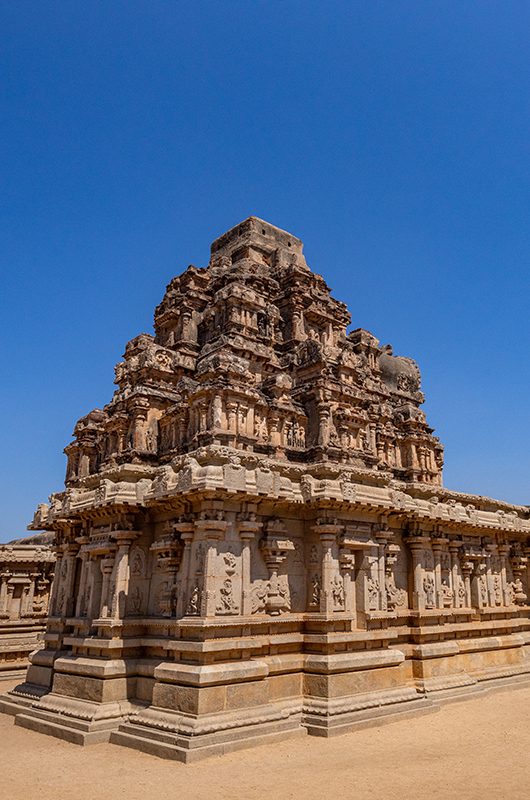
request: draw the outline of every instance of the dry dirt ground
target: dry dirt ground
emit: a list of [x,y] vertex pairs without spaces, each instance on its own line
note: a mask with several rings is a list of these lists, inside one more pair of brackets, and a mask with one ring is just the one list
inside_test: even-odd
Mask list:
[[[355,732],[327,740],[310,737],[254,748],[186,766],[117,746],[101,744],[83,748],[14,726],[11,717],[0,715],[0,800],[122,800],[180,800],[215,800],[223,798],[251,800],[268,796],[270,800],[332,798],[366,800],[442,800],[446,798],[494,800],[529,800],[530,690],[528,686],[486,694],[472,699],[443,706],[439,712]],[[0,692],[12,687],[14,682],[0,684]]]

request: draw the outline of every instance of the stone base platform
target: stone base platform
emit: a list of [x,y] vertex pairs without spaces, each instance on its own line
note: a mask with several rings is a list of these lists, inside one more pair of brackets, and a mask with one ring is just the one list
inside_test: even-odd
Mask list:
[[[158,730],[131,721],[123,723],[110,737],[110,743],[130,747],[157,756],[187,763],[192,763],[205,758],[255,746],[306,736],[307,730],[300,724],[300,712],[285,717],[247,724],[242,720],[243,727],[194,735]],[[262,709],[261,717],[276,716],[266,709]],[[205,729],[209,726],[202,724]]]
[[129,703],[113,704],[99,713],[107,718],[96,719],[87,712],[85,720],[41,708],[35,698],[8,693],[0,697],[0,712],[13,715],[15,725],[80,745],[86,745],[106,742],[127,747],[160,757],[185,763],[192,763],[209,757],[255,746],[310,735],[328,738],[355,730],[387,724],[404,718],[436,712],[444,703],[466,700],[475,695],[530,685],[530,677],[527,673],[485,680],[468,685],[420,694],[414,688],[356,696],[354,710],[341,710],[338,703],[327,703],[327,712],[312,699],[301,704],[297,699],[290,702],[243,710],[237,714],[210,715],[198,721],[189,716],[170,712],[166,709],[145,708]]

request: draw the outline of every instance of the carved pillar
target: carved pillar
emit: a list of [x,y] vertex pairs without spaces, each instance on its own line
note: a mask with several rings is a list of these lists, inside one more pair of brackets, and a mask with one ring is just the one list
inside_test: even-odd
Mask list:
[[7,617],[7,610],[8,588],[8,581],[11,574],[8,570],[0,575],[0,617]]
[[343,575],[344,600],[345,604],[345,612],[356,618],[355,570],[355,552],[341,547],[339,554],[339,562]]
[[269,571],[269,579],[265,601],[265,611],[272,615],[276,615],[290,610],[291,604],[288,588],[280,580],[278,576],[278,568],[286,559],[289,551],[294,551],[294,544],[287,536],[283,524],[280,520],[268,520],[266,528],[266,534],[259,543],[262,551],[265,563]]
[[117,544],[117,549],[114,560],[113,572],[111,581],[110,594],[108,602],[108,611],[110,616],[114,619],[123,619],[126,612],[126,602],[128,594],[129,576],[129,557],[130,545],[141,533],[137,531],[116,531],[113,535]]
[[27,616],[28,612],[27,610],[30,593],[30,589],[32,585],[32,582],[24,585],[22,591],[22,595],[20,609],[20,616],[23,617]]
[[31,582],[27,588],[27,591],[23,610],[23,614],[28,615],[33,615],[33,602],[35,594],[36,582],[38,575],[37,571],[29,574]]
[[15,584],[13,583],[8,583],[7,588],[7,602],[6,606],[7,616],[11,617],[13,612],[12,610],[13,602],[12,604],[14,594]]
[[318,437],[318,445],[325,448],[329,442],[330,411],[325,404],[319,404],[318,409],[318,418],[319,422]]
[[471,579],[471,601],[473,606],[479,610],[488,606],[489,597],[488,596],[488,589],[486,579],[486,567],[485,560],[483,555],[477,556],[473,558],[474,564],[474,568]]
[[72,543],[67,546],[66,556],[66,574],[64,578],[64,597],[60,613],[68,618],[74,614],[74,605],[75,601],[74,594],[74,589],[76,562],[76,558],[78,549],[78,544]]
[[338,569],[337,537],[342,530],[342,526],[324,520],[316,524],[313,529],[319,534],[321,546],[321,570],[322,582],[320,600],[320,612],[324,614],[330,614],[337,610],[344,610],[344,589],[341,576]]
[[431,539],[431,544],[433,553],[434,567],[434,579],[435,601],[435,607],[440,609],[444,607],[444,602],[442,582],[442,573],[441,560],[443,547],[448,541],[440,536],[435,538]]
[[101,559],[100,565],[102,574],[102,583],[99,618],[103,619],[109,617],[109,601],[111,576],[114,568],[114,554],[108,555]]
[[413,584],[412,605],[414,610],[423,611],[426,607],[426,600],[424,586],[424,575],[423,554],[427,541],[426,537],[421,536],[407,537],[407,543],[410,548],[412,556]]
[[509,545],[503,544],[498,546],[500,565],[501,589],[504,606],[510,606],[512,602],[511,593],[507,577],[507,559],[510,549]]
[[102,578],[103,572],[101,565],[101,560],[96,554],[90,554],[88,563],[90,592],[87,605],[87,616],[91,619],[97,618],[99,615],[101,604]]
[[237,409],[238,403],[231,401],[226,404],[227,412],[227,428],[230,433],[236,433],[237,419]]
[[[217,542],[224,538],[227,526],[227,522],[223,519],[211,518],[201,518],[195,524],[198,537],[206,543],[206,552],[204,572],[204,579],[201,603],[201,616],[215,616],[216,608],[216,592],[217,576],[216,572],[217,548]],[[218,515],[223,516],[222,512]]]
[[474,563],[468,554],[466,546],[465,546],[460,550],[461,566],[465,590],[465,606],[468,608],[472,608],[471,586],[471,574],[473,570]]
[[522,546],[518,543],[512,547],[511,557],[510,559],[514,579],[510,587],[511,601],[516,605],[523,606],[527,604],[528,598],[528,587],[525,589],[522,578],[528,566],[528,558],[523,552]]
[[386,581],[385,566],[385,558],[386,546],[390,535],[390,531],[385,526],[374,532],[374,537],[378,543],[377,550],[377,580],[379,587],[379,611],[387,611],[387,596],[385,588]]
[[453,593],[453,597],[454,607],[457,608],[465,607],[467,601],[465,597],[465,586],[462,593],[460,586],[463,585],[463,579],[460,578],[459,571],[459,564],[458,553],[460,546],[460,542],[454,541],[450,541],[448,545],[450,554],[451,564],[451,586]]
[[88,537],[78,537],[77,542],[80,546],[79,556],[81,561],[81,571],[75,609],[75,616],[78,617],[84,615],[85,609],[85,600],[88,577],[88,553],[84,546],[89,542]]
[[179,533],[183,546],[181,565],[181,580],[180,591],[177,596],[176,603],[176,617],[184,616],[187,612],[187,607],[190,589],[191,551],[191,545],[194,535],[194,526],[192,522],[186,521],[174,523],[174,530]]
[[484,552],[486,571],[485,573],[488,598],[488,606],[493,607],[497,606],[492,564],[496,547],[494,544],[487,544]]
[[239,533],[242,543],[242,609],[241,613],[244,615],[250,615],[252,611],[251,582],[251,556],[250,545],[255,536],[261,531],[262,523],[257,521],[254,513],[249,513],[249,519],[242,519],[239,523],[238,527]]
[[135,450],[142,451],[146,451],[146,426],[149,403],[145,398],[138,398],[134,403],[132,408],[133,416],[133,446]]
[[57,555],[54,578],[51,591],[50,604],[49,604],[51,616],[57,616],[58,612],[58,603],[60,592],[60,588],[62,580],[63,550],[61,548],[56,551]]
[[221,396],[219,394],[215,394],[212,400],[211,409],[211,422],[212,428],[217,429],[222,429],[222,413],[223,405]]

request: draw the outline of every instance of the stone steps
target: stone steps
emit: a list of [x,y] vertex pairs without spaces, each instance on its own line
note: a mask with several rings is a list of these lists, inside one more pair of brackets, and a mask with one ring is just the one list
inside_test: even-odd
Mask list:
[[129,723],[125,723],[110,734],[110,743],[133,748],[149,754],[186,763],[191,763],[202,759],[256,746],[294,738],[304,737],[307,732],[302,726],[294,727],[291,719],[258,724],[255,728],[233,729],[206,735],[187,737]]

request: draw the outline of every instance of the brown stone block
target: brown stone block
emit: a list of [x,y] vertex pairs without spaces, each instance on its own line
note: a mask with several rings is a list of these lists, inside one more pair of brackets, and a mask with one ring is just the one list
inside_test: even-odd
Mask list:
[[289,697],[297,697],[301,695],[302,691],[302,673],[293,673],[289,674],[272,676],[268,679],[270,701],[271,700],[279,699]]
[[226,687],[226,706],[227,710],[257,706],[269,702],[269,691],[268,682],[264,680],[246,683],[230,685]]
[[52,668],[50,667],[38,666],[31,663],[28,669],[25,681],[28,683],[34,684],[38,686],[51,687],[52,679]]
[[329,676],[314,674],[304,674],[303,678],[304,694],[308,696],[329,698],[329,684],[328,680]]
[[134,696],[134,689],[135,679],[118,678],[106,680],[56,673],[53,684],[53,691],[58,694],[96,702],[109,702],[126,699],[130,696]]
[[186,713],[195,714],[213,713],[224,710],[226,692],[225,687],[221,686],[200,688],[187,686],[181,686],[173,684],[155,683],[153,690],[153,705]]
[[136,677],[136,697],[137,699],[151,703],[153,695],[153,688],[156,682],[152,679],[144,677]]

